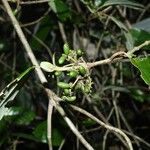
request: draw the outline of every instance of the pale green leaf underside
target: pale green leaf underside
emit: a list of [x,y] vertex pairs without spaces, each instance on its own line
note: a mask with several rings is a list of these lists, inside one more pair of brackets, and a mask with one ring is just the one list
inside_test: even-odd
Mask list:
[[40,63],[40,66],[44,71],[49,72],[54,72],[52,71],[56,70],[56,66],[50,63],[51,62],[44,61]]

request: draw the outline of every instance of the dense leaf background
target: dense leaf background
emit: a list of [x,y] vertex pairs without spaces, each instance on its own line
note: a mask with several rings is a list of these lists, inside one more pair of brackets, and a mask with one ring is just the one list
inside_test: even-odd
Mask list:
[[[39,63],[42,61],[48,61],[52,62],[52,54],[55,54],[56,64],[58,59],[63,51],[62,47],[65,42],[69,43],[71,49],[76,49],[81,48],[84,52],[84,59],[88,62],[93,62],[99,60],[106,59],[116,52],[121,50],[127,52],[147,40],[150,40],[150,5],[149,0],[138,1],[126,0],[74,0],[49,0],[49,2],[34,4],[22,4],[20,0],[18,3],[9,1],[10,6],[13,10],[15,16],[18,20]],[[133,143],[134,149],[150,150],[150,145],[146,144],[135,139],[134,136],[130,136],[128,133],[136,135],[150,143],[150,92],[149,88],[150,82],[150,63],[149,54],[150,46],[145,46],[139,51],[135,53],[136,58],[132,58],[131,63],[129,59],[124,59],[116,63],[95,67],[91,72],[91,76],[93,80],[93,86],[92,93],[87,99],[87,96],[79,93],[77,96],[77,101],[73,103],[85,109],[104,121],[106,120],[114,126],[126,131]],[[5,107],[0,107],[0,149],[29,150],[48,149],[47,142],[47,127],[46,123],[47,117],[47,106],[48,100],[36,75],[32,72],[24,84],[22,89],[20,86],[18,95]],[[1,2],[0,3],[0,78],[0,90],[2,91],[10,82],[15,80],[20,74],[32,65],[19,39]],[[94,122],[82,115],[66,107],[67,113],[87,140],[97,150],[102,149],[106,137],[106,149],[112,150],[127,149],[113,133],[107,134],[105,129],[103,129]],[[52,138],[54,149],[58,149],[60,145],[64,142],[62,149],[69,149],[74,150],[78,148],[85,149],[77,140],[66,124],[54,109],[53,116],[53,138]],[[45,73],[46,76],[49,81],[49,87],[54,91],[59,94],[56,81],[51,73]],[[145,82],[140,78],[140,74],[144,78]],[[94,108],[95,106],[99,113],[96,112]]]

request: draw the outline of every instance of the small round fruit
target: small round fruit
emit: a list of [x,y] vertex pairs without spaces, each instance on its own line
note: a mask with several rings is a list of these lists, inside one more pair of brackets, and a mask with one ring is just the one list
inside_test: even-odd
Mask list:
[[53,74],[55,74],[55,76],[60,76],[62,72],[61,71],[57,71]]
[[82,56],[83,55],[83,51],[81,49],[77,49],[79,50],[76,50],[76,52],[78,56]]
[[79,71],[81,75],[85,75],[86,73],[86,69],[82,66],[80,66],[79,69]]
[[71,87],[70,84],[63,82],[59,82],[58,81],[57,86],[63,89],[69,89]]
[[69,46],[66,42],[63,47],[64,52],[67,56],[69,54],[70,50]]
[[58,62],[60,65],[64,63],[67,57],[66,55],[62,55],[59,59]]
[[69,95],[71,93],[71,89],[64,89],[64,93],[65,95]]
[[77,77],[78,73],[79,75],[78,71],[74,70],[69,72],[69,76],[73,78]]

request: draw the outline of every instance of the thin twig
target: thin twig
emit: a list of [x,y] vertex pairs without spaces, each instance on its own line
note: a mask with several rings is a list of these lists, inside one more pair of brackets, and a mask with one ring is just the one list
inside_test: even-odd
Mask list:
[[[134,135],[132,129],[128,123],[125,117],[122,112],[121,108],[118,107],[118,110],[120,117],[124,123],[124,124],[128,130],[132,135]],[[138,146],[139,150],[141,150],[140,145],[140,144],[137,139],[133,137],[137,146]]]
[[48,9],[41,17],[34,21],[23,24],[20,23],[21,28],[22,27],[25,27],[33,25],[41,21],[44,17],[48,15],[48,14],[51,10],[50,6]]
[[126,53],[126,55],[130,58],[132,58],[134,52],[135,53],[137,51],[139,51],[142,47],[147,46],[150,44],[150,40],[149,40],[147,41],[146,41],[140,45],[135,47],[131,50]]
[[105,150],[107,137],[109,132],[109,131],[108,129],[103,137],[102,149]]
[[62,150],[62,149],[64,145],[66,140],[64,139],[63,139],[58,149],[58,150]]
[[46,82],[47,82],[47,80],[43,73],[39,67],[39,65],[34,55],[35,54],[33,54],[28,42],[27,41],[21,28],[20,27],[20,26],[18,22],[13,14],[13,13],[7,1],[6,0],[2,0],[2,2],[6,9],[9,16],[16,31],[26,51],[26,52],[30,59],[32,63],[32,64],[36,66],[36,71],[39,78],[42,84]]
[[49,145],[48,143],[49,149],[49,150],[53,150],[52,143],[52,119],[53,105],[52,106],[51,102],[49,98],[48,108],[47,117],[47,135],[48,141]]
[[101,65],[106,64],[108,64],[120,59],[122,59],[122,57],[126,57],[126,53],[124,51],[121,51],[117,52],[114,54],[109,58],[102,60],[91,63],[87,63],[88,68],[90,68]]
[[64,43],[67,43],[67,39],[64,28],[63,24],[59,21],[58,22],[58,23],[61,35]]
[[129,135],[134,138],[135,138],[139,141],[144,144],[148,147],[149,147],[150,150],[150,143],[149,143],[143,139],[138,136],[136,136],[136,135],[129,132],[125,130],[122,131],[124,132],[128,135]]
[[130,140],[126,134],[122,131],[119,129],[112,126],[106,124],[100,120],[90,113],[81,108],[77,107],[78,106],[71,105],[72,108],[77,111],[87,116],[99,124],[103,127],[112,132],[114,132],[120,134],[126,141],[128,145],[129,150],[133,150],[132,144]]
[[29,34],[40,44],[46,49],[52,60],[53,55],[50,48],[39,38],[33,34],[32,33],[31,31],[26,28],[24,30]]
[[49,95],[47,96],[51,97],[51,101],[53,105],[57,110],[66,122],[72,131],[79,139],[85,147],[89,150],[94,150],[92,146],[85,140],[81,134],[76,128],[74,124],[72,122],[67,116],[65,112],[61,106],[59,105],[59,101],[61,101],[61,98],[60,98],[54,93],[49,89],[45,88],[47,89],[45,89],[46,91]]
[[[32,1],[20,1],[19,4],[26,5],[37,4],[44,3],[48,3],[50,1],[48,0],[34,0]],[[10,0],[8,0],[8,2],[15,3],[17,3],[17,0],[16,1]]]

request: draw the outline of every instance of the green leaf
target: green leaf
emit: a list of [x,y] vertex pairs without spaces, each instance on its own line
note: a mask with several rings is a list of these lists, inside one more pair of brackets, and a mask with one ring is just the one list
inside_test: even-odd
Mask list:
[[60,146],[61,143],[64,138],[63,137],[61,133],[58,129],[54,128],[53,130],[52,128],[52,145],[55,146]]
[[19,112],[19,115],[15,116],[14,119],[13,119],[16,124],[22,125],[26,125],[30,124],[31,121],[33,121],[36,115],[34,111],[33,113],[33,111],[24,109],[22,112]]
[[131,63],[140,70],[141,74],[141,78],[145,81],[144,82],[150,86],[150,57],[145,57],[147,58],[134,58],[130,59]]
[[145,99],[145,95],[144,92],[137,88],[131,88],[130,91],[130,93],[129,93],[133,99],[137,101],[142,103],[142,101],[143,103]]
[[94,4],[96,7],[101,5],[103,1],[101,0],[95,0],[94,3]]
[[[47,122],[45,121],[41,123],[35,128],[35,131],[34,129],[33,134],[37,139],[38,140],[44,143],[47,143]],[[64,138],[63,137],[59,130],[55,128],[53,128],[52,131],[52,145],[55,146],[60,146],[61,143]]]
[[0,108],[0,120],[5,116],[9,114],[10,110],[7,108],[3,106]]
[[56,67],[56,66],[50,63],[51,62],[44,61],[40,63],[40,66],[43,70],[47,72],[51,72],[55,71]]
[[34,137],[36,136],[24,133],[13,133],[12,132],[13,136],[20,137],[25,139],[32,140],[36,142],[41,142],[36,138]]
[[130,32],[126,33],[127,32],[124,33],[126,40],[126,47],[128,50],[132,50],[134,47],[134,42],[132,34]]
[[67,4],[65,3],[61,0],[49,0],[49,4],[48,2],[49,5],[52,9],[57,15],[59,18],[60,19],[63,21],[64,21],[68,18],[70,17],[70,13],[69,6],[65,5]]
[[[5,119],[11,121],[12,121],[17,124],[22,125],[22,124],[25,125],[29,124],[35,117],[35,115],[36,117],[35,112],[32,111],[21,107],[12,107],[8,108],[6,107],[2,107],[0,110],[0,116],[1,118],[5,116]],[[4,113],[1,111],[5,111],[5,113]],[[1,114],[3,113],[3,115]]]
[[[131,34],[133,40],[134,46],[137,46],[145,42],[145,41],[150,39],[150,33],[143,30],[138,29],[134,28],[130,30],[130,34]],[[150,48],[150,46],[146,46],[141,49],[149,50]]]
[[47,143],[47,122],[45,121],[41,123],[35,128],[35,131],[34,129],[33,134],[37,139],[38,140],[44,143]]
[[146,31],[146,32],[150,32],[150,17],[148,18],[147,18],[139,22],[137,22],[131,26],[134,28],[135,28]]
[[88,118],[83,121],[81,122],[87,127],[88,127],[92,126],[96,124],[96,122],[89,118]]
[[139,3],[127,0],[109,0],[105,2],[101,7],[102,8],[114,5],[124,5],[128,7],[130,7],[136,9],[143,8],[143,5],[139,4]]
[[[46,37],[47,37],[50,30],[50,27],[48,26],[43,26],[45,27],[40,27],[36,34],[34,35],[37,37],[42,41],[45,41]],[[37,51],[40,51],[42,46],[35,38],[32,38],[31,42],[30,43],[30,44],[32,48],[33,49]]]
[[35,67],[30,67],[17,78],[5,87],[0,93],[0,110],[1,114],[0,119],[0,121],[3,117],[4,116],[8,114],[10,110],[4,107],[8,104],[7,103],[11,101],[15,98],[19,91],[27,80],[31,74]]
[[116,17],[110,16],[109,17],[118,27],[127,31],[128,31],[128,30],[124,24],[120,21],[115,18]]

